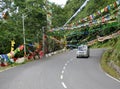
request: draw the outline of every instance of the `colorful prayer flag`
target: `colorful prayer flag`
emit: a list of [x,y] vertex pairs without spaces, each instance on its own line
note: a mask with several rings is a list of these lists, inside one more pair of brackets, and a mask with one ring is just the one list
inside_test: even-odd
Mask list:
[[100,15],[102,13],[99,11],[97,11],[97,15]]
[[114,3],[114,8],[118,7],[117,6],[117,3],[115,1]]
[[108,10],[112,9],[110,7],[110,5],[107,6]]
[[120,0],[118,0],[119,5],[118,3],[119,6],[120,4]]
[[104,8],[104,12],[108,12],[108,8],[107,6]]

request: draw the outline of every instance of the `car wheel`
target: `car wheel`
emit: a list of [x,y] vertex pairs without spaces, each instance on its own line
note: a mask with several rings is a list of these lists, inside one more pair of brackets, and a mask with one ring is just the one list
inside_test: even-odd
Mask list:
[[87,59],[90,55],[89,49],[88,48],[87,57]]

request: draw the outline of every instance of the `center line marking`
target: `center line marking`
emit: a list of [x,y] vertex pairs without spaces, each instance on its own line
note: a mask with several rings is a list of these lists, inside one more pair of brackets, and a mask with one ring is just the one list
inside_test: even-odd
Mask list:
[[64,72],[64,70],[62,70],[62,75]]
[[67,63],[64,65],[67,66]]
[[61,75],[61,79],[63,79],[63,75]]
[[67,87],[64,82],[61,82],[61,83],[65,89],[67,88]]
[[[66,62],[61,72],[61,74],[60,79],[63,80],[65,70],[68,64],[72,61],[74,60],[72,59],[70,59],[70,60]],[[62,86],[66,89],[67,87],[64,82],[61,82]]]
[[64,70],[67,68],[64,66],[63,69]]

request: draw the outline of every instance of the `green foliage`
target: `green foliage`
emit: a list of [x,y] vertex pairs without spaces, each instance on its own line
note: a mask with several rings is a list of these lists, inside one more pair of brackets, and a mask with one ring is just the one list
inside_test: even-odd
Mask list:
[[[23,24],[22,19],[23,21],[22,15],[24,14],[25,17],[24,22],[25,28],[26,44],[37,42],[42,42],[42,29],[43,25],[45,27],[47,26],[46,15],[47,13],[45,8],[44,7],[45,5],[44,0],[14,0],[15,2],[15,3],[14,7],[9,8],[13,11],[15,10],[18,5],[19,7],[19,13],[15,14],[14,12],[11,17],[9,16],[6,20],[0,21],[0,30],[1,28],[0,37],[1,41],[0,42],[0,53],[6,53],[10,52],[11,46],[11,40],[14,40],[15,42],[15,47],[13,48],[17,48],[19,45],[23,44]],[[64,24],[66,20],[66,17],[65,10],[59,6],[52,4],[53,7],[51,8],[53,12],[53,27],[58,27]],[[51,33],[50,33],[46,31],[46,34],[50,36],[53,36],[59,39],[60,40],[64,37],[65,33],[64,31],[58,31]],[[55,43],[54,44],[50,46],[55,50],[58,50],[54,48],[57,48],[59,49],[60,47],[58,46],[61,46],[54,41],[48,38],[49,40],[47,44]],[[20,57],[23,56],[23,52],[21,52],[16,54],[16,57]],[[10,5],[11,4],[7,2],[7,0],[5,1],[7,4],[7,9]]]
[[[44,25],[45,27],[47,26],[46,15],[47,13],[44,7],[45,5],[44,0],[15,0],[15,6],[10,8],[13,12],[18,5],[19,7],[19,13],[15,14],[14,14],[6,20],[2,21],[0,21],[0,30],[1,28],[0,37],[1,41],[0,42],[0,49],[1,53],[8,53],[10,50],[10,42],[13,38],[15,40],[16,44],[15,43],[15,48],[22,44],[23,44],[23,28],[22,17],[23,13],[26,17],[25,18],[25,30],[26,42],[28,43],[41,42],[42,40],[42,31],[41,29]],[[108,25],[99,27],[99,26],[83,28],[81,29],[77,29],[70,31],[64,31],[46,32],[47,35],[55,37],[60,40],[63,39],[66,34],[68,34],[67,37],[68,40],[69,38],[69,42],[76,44],[77,43],[81,43],[83,42],[82,39],[85,42],[94,39],[98,34],[99,33],[103,35],[110,34],[110,32],[113,32],[117,30],[114,28],[119,27],[111,24],[112,25]],[[68,0],[67,3],[64,8],[63,8],[58,5],[54,5],[56,4],[52,3],[52,27],[59,27],[63,26],[66,21],[73,15],[84,2],[86,0]],[[73,22],[77,21],[82,18],[87,16],[103,8],[107,5],[110,4],[116,0],[107,0],[104,4],[104,0],[90,0],[86,7],[78,14],[76,18],[73,19]],[[10,3],[5,0],[6,4],[7,2],[7,7],[10,7]],[[7,45],[7,46],[4,44],[5,42]],[[52,41],[49,42],[52,43]],[[99,1],[99,5],[98,3]],[[108,29],[110,30],[107,30]]]
[[73,38],[74,39],[77,39],[78,41],[77,40],[78,44],[85,43],[92,40],[96,39],[97,36],[105,36],[113,33],[119,30],[119,24],[117,22],[113,22],[115,23],[111,23],[102,25],[101,24],[96,26],[86,27],[78,29],[71,30],[71,31],[67,36],[67,40],[71,42]]
[[117,0],[90,0],[83,10],[79,13],[75,19],[76,20],[73,20],[73,22],[75,21],[79,21],[77,20],[80,19],[85,18],[85,17],[97,12],[97,11],[102,9],[108,5],[116,1]]
[[66,12],[67,18],[68,20],[80,7],[84,2],[86,0],[68,0],[68,1],[65,7],[64,6],[65,11],[68,11]]
[[52,27],[54,28],[63,26],[66,21],[67,16],[66,13],[68,11],[66,11],[61,7],[58,5],[52,4],[52,18],[53,16],[52,21],[53,26]]
[[108,61],[109,63],[110,59],[109,60],[112,50],[108,50],[110,51],[106,51],[103,56],[101,61],[101,65],[104,71],[111,75],[112,76],[118,79],[119,79],[120,75],[118,72],[117,72],[112,68],[108,65]]
[[[37,39],[36,34],[40,33],[38,34],[39,38],[42,38],[42,31],[40,29],[43,27],[41,26],[46,26],[46,12],[43,10],[42,5],[44,5],[43,1],[41,0],[36,1],[36,0],[27,1],[25,0],[15,0],[15,6],[19,6],[19,13],[15,14],[15,13],[10,17],[5,20],[1,20],[0,23],[0,30],[1,28],[0,37],[1,41],[0,42],[0,53],[3,54],[1,53],[6,53],[10,52],[11,46],[11,40],[14,40],[15,42],[15,47],[13,48],[17,48],[19,45],[23,44],[23,31],[22,14],[26,15],[28,17],[25,17],[25,27],[26,39],[32,40],[32,42],[35,42],[36,37]],[[8,8],[10,4],[6,1],[7,6]],[[9,8],[12,10],[13,8],[14,7]],[[18,54],[21,55],[23,54]],[[28,41],[27,43],[29,43]]]

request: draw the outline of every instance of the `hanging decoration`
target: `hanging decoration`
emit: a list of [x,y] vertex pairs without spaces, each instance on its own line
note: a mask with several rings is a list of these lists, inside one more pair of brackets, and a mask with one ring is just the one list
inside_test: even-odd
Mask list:
[[[78,25],[79,28],[83,26],[86,26],[85,22],[89,22],[89,26],[91,26],[93,24],[106,23],[104,22],[116,19],[116,17],[118,13],[118,8],[116,8],[120,5],[120,1],[118,0],[116,1],[112,4],[106,6],[106,7],[102,9],[97,11],[97,12],[90,15],[78,21],[79,23],[79,24],[75,26],[77,27]],[[74,26],[73,24],[71,28]]]

